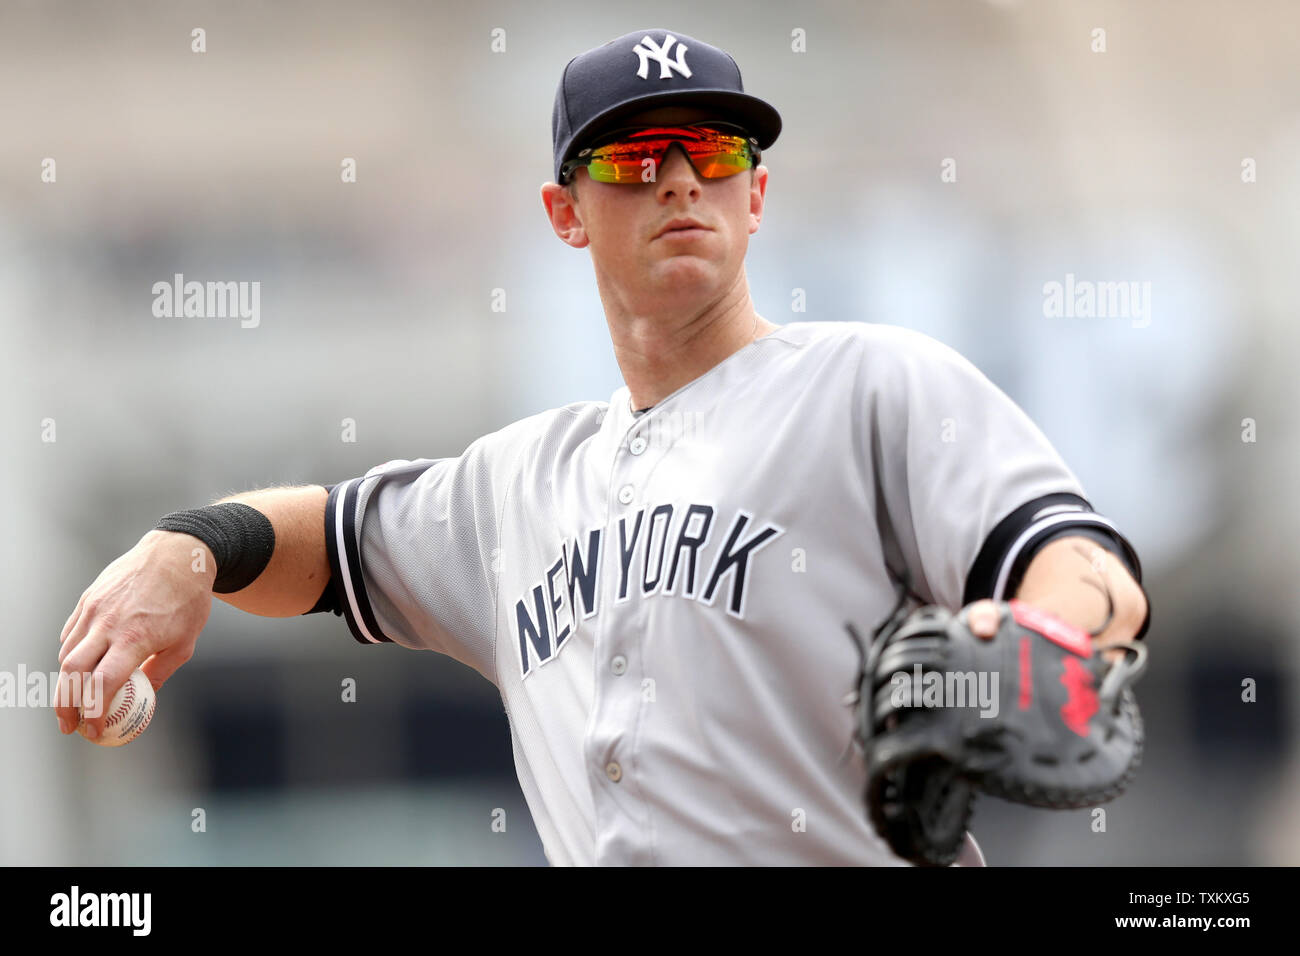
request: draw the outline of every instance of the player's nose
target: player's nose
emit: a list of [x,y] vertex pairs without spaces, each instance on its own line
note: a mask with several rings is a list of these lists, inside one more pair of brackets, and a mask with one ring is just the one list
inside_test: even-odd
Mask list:
[[656,177],[658,195],[661,200],[677,195],[685,195],[697,199],[701,191],[700,178],[682,146],[673,142],[658,169]]

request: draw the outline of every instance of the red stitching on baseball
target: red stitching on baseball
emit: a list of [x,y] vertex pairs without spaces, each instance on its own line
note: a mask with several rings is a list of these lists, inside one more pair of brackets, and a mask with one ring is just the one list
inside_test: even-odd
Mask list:
[[105,723],[106,730],[122,720],[124,720],[131,710],[135,695],[133,684],[133,679],[128,679],[128,681],[124,686],[125,693],[123,701],[119,708],[108,717]]
[[135,732],[129,737],[127,742],[133,740],[141,734],[147,729],[156,710],[156,698],[150,705],[147,713],[143,721],[137,728]]

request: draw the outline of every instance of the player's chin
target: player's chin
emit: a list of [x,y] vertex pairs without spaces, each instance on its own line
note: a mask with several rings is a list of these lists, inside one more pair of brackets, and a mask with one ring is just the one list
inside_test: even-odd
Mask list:
[[668,290],[675,292],[685,292],[692,289],[702,289],[712,287],[718,283],[720,271],[719,265],[711,260],[689,254],[680,254],[658,260],[650,270],[659,280],[660,284]]

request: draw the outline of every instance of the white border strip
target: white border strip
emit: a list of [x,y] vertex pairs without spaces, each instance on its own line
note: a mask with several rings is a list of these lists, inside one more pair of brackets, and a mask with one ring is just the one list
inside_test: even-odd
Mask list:
[[338,492],[335,509],[335,524],[336,550],[344,586],[350,608],[352,621],[356,628],[372,644],[384,643],[371,634],[365,624],[353,585],[352,575],[348,563],[348,555],[343,527],[345,506],[349,489],[355,484],[358,486],[358,501],[360,496],[359,485],[365,478],[349,479]]

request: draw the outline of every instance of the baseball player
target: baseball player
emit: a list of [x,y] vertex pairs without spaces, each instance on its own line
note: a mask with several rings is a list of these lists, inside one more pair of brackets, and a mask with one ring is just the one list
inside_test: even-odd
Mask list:
[[[573,58],[563,69],[553,109],[554,177],[540,195],[558,239],[589,254],[624,384],[607,401],[579,401],[518,421],[471,443],[459,457],[392,461],[338,484],[256,491],[166,517],[88,587],[63,629],[60,662],[66,672],[101,671],[108,696],[141,664],[157,688],[191,656],[213,595],[257,615],[342,614],[356,641],[439,651],[476,670],[499,689],[508,716],[518,777],[551,864],[830,864],[903,865],[870,824],[862,802],[866,774],[850,705],[860,658],[844,624],[868,627],[889,615],[903,580],[916,601],[967,612],[971,630],[986,638],[998,629],[1006,601],[1014,596],[1107,644],[1141,637],[1149,620],[1137,554],[1114,524],[1093,509],[1077,479],[1028,416],[960,354],[919,332],[863,322],[771,323],[752,303],[743,259],[763,216],[769,171],[759,161],[782,129],[777,110],[744,90],[736,61],[722,50],[673,30],[637,30]],[[57,712],[66,734],[79,715],[66,706]],[[969,837],[959,863],[983,862]]]

